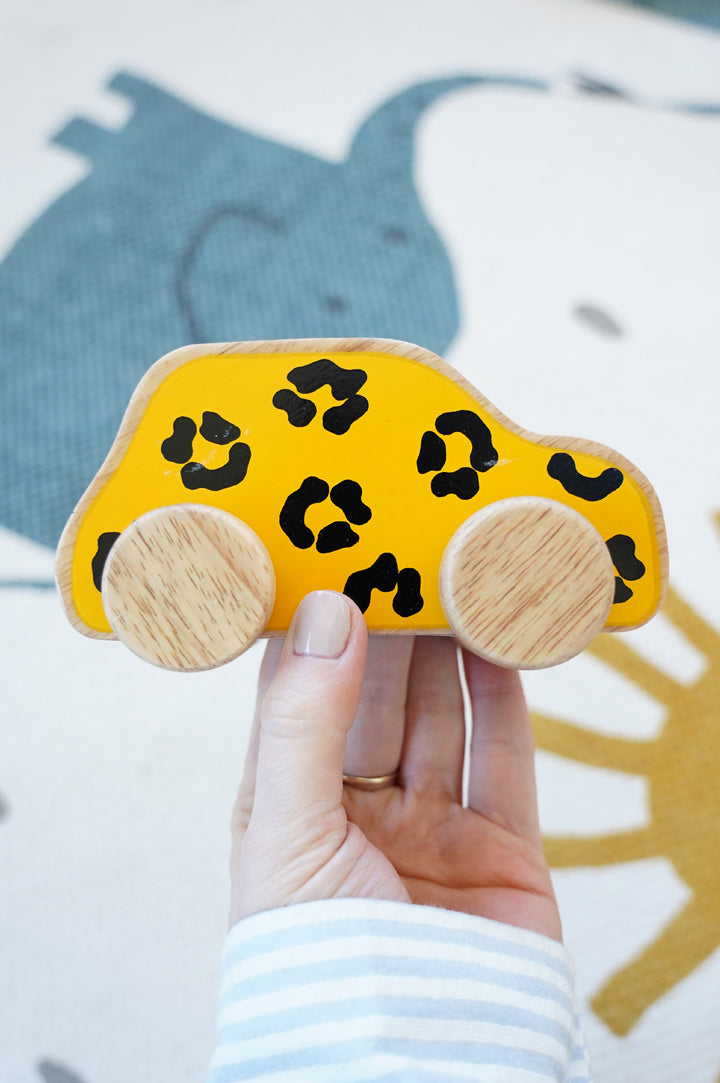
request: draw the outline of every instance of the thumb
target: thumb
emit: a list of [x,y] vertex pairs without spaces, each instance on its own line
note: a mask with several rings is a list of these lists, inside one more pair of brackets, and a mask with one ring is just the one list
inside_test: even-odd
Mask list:
[[356,605],[340,593],[319,590],[308,595],[299,606],[287,636],[281,660],[262,703],[254,801],[251,822],[274,847],[305,837],[317,838],[318,826],[335,814],[341,816],[341,828],[346,829],[342,803],[342,774],[347,733],[357,712],[365,665],[367,634],[364,620]]

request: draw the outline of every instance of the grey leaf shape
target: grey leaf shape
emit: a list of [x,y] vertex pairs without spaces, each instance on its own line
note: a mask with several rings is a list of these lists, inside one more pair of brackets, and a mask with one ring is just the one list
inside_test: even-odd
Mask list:
[[48,1060],[44,1060],[37,1063],[37,1068],[45,1083],[86,1083],[83,1079],[74,1072],[55,1062]]

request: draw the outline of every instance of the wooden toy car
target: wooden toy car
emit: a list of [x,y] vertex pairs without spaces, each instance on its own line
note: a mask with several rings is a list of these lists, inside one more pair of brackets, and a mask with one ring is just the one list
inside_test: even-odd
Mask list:
[[667,581],[666,539],[659,501],[643,474],[612,450],[586,441],[532,435],[507,419],[444,361],[423,348],[389,340],[350,339],[188,345],[160,359],[140,381],[105,462],[77,506],[59,541],[56,578],[72,625],[88,636],[119,639],[152,663],[176,670],[207,669],[236,657],[260,636],[285,634],[300,599],[311,589],[332,588],[351,596],[363,611],[370,631],[451,634],[476,653],[508,667],[535,668],[561,662],[582,650],[599,631],[636,627],[656,613]]

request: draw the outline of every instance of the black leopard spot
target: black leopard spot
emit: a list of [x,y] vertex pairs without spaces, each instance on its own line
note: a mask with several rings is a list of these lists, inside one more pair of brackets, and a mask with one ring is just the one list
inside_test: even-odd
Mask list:
[[306,525],[304,520],[308,509],[312,504],[324,502],[329,493],[329,484],[318,477],[310,476],[304,480],[299,488],[288,496],[280,513],[279,521],[282,529],[293,545],[301,549],[311,548],[315,540],[314,534]]
[[369,521],[372,516],[371,509],[362,501],[362,487],[356,482],[347,478],[330,488],[327,482],[322,479],[312,476],[305,479],[299,488],[287,497],[280,514],[280,525],[285,534],[294,545],[302,549],[310,548],[315,542],[315,536],[305,522],[305,515],[312,504],[324,502],[329,496],[333,504],[344,513],[347,521],[333,521],[319,531],[316,544],[317,552],[325,554],[353,546],[361,539],[348,523],[360,525]]
[[623,472],[617,468],[607,468],[597,477],[587,476],[578,471],[573,457],[567,453],[556,453],[551,458],[548,464],[547,469],[549,476],[558,481],[569,494],[588,501],[593,502],[603,499],[619,488],[623,481]]
[[225,445],[238,439],[242,433],[239,428],[216,413],[211,411],[205,411],[203,415],[203,419],[200,429],[200,435],[210,442],[219,445]]
[[367,373],[361,369],[344,369],[328,359],[321,359],[305,365],[296,367],[288,373],[288,379],[301,394],[313,393],[326,384],[330,385],[332,396],[338,400],[346,399],[357,393],[367,380]]
[[230,445],[227,462],[221,467],[211,469],[192,459],[197,428],[195,421],[185,416],[177,417],[173,423],[173,433],[161,445],[161,453],[167,461],[183,465],[180,475],[183,484],[187,489],[194,490],[202,488],[212,491],[217,491],[237,485],[245,478],[252,453],[248,444],[236,442],[241,434],[240,428],[214,411],[204,411],[199,434],[209,442],[218,445]]
[[636,581],[642,577],[646,571],[645,565],[637,557],[635,553],[635,543],[629,535],[619,534],[609,539],[606,544],[615,568],[618,574],[615,580],[615,589],[614,604],[624,603],[633,597],[633,591],[624,580]]
[[397,587],[398,567],[396,558],[390,553],[382,553],[370,567],[351,573],[346,582],[343,592],[354,601],[363,613],[367,610],[370,604],[373,588],[387,593]]
[[323,414],[323,426],[325,430],[337,435],[343,435],[348,431],[352,424],[366,413],[369,407],[368,399],[359,395],[354,395],[339,406],[330,408]]
[[312,421],[317,412],[317,406],[310,400],[301,398],[294,392],[288,389],[281,389],[273,396],[272,400],[274,407],[286,411],[289,423],[295,427],[304,427]]
[[104,532],[99,535],[97,545],[97,550],[91,561],[91,566],[93,582],[97,590],[101,592],[102,584],[102,576],[107,558],[112,547],[120,536],[120,532]]
[[447,435],[459,433],[467,437],[471,446],[469,460],[470,466],[450,471],[443,471],[447,456],[447,448],[444,440],[430,429],[423,434],[416,464],[419,473],[437,472],[431,481],[431,492],[438,497],[454,495],[463,500],[472,499],[479,491],[478,472],[486,472],[498,463],[498,453],[493,444],[491,431],[479,415],[469,410],[458,410],[441,413],[434,422],[437,432]]
[[445,464],[447,452],[445,442],[433,431],[427,431],[422,435],[421,445],[416,464],[419,473],[423,474],[433,471],[440,471]]
[[244,443],[234,443],[229,450],[227,463],[220,467],[211,469],[198,462],[190,462],[183,466],[181,472],[181,479],[185,487],[190,490],[194,490],[202,488],[212,491],[219,491],[237,485],[245,478],[251,456],[250,447]]
[[173,430],[172,435],[164,440],[161,446],[161,453],[166,460],[178,464],[182,464],[187,462],[191,459],[193,451],[193,443],[197,430],[196,424],[190,417],[182,416],[175,419],[173,423]]
[[635,551],[635,543],[629,535],[619,534],[609,539],[606,543],[616,570],[623,579],[634,581],[642,578],[646,571],[646,567],[637,557]]
[[346,521],[336,521],[320,529],[318,534],[316,548],[319,553],[328,553],[351,547],[359,541],[359,535],[355,533]]
[[383,592],[397,591],[393,600],[393,609],[400,617],[409,617],[423,609],[424,601],[420,592],[421,578],[416,569],[410,568],[398,569],[397,561],[392,553],[382,553],[370,567],[354,572],[348,577],[343,592],[355,602],[363,613],[369,608],[373,589],[377,589]]
[[[296,367],[289,372],[287,378],[301,395],[311,394],[329,384],[332,396],[342,404],[324,411],[322,423],[325,430],[336,435],[344,435],[354,423],[368,411],[369,404],[367,399],[357,393],[367,380],[367,373],[361,369],[344,369],[328,359],[320,359],[305,365]],[[281,389],[272,397],[273,405],[287,413],[289,422],[297,427],[303,427],[312,421],[317,411],[315,404],[287,389]]]
[[471,444],[470,464],[476,471],[485,472],[497,464],[498,454],[492,442],[492,437],[489,428],[477,414],[467,410],[458,410],[441,414],[437,419],[435,425],[438,432],[444,435],[460,433],[466,436]]
[[476,471],[468,467],[464,467],[452,472],[440,472],[431,480],[431,490],[437,497],[444,497],[448,495],[455,495],[464,500],[471,499],[479,492],[479,480]]
[[348,521],[357,525],[362,525],[369,521],[372,516],[371,510],[362,500],[362,488],[357,482],[350,480],[344,480],[333,486],[330,492],[330,499],[345,515]]
[[615,580],[615,590],[613,604],[617,604],[625,602],[634,596],[631,588],[627,586],[623,579],[616,575]]
[[421,594],[421,579],[420,574],[415,568],[404,568],[398,572],[397,592],[393,601],[393,609],[400,617],[409,617],[421,611],[425,602]]

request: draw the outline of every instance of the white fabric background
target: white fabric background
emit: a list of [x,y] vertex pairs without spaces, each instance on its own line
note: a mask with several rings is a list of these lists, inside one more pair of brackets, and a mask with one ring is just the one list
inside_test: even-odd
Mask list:
[[[358,123],[393,91],[431,76],[490,71],[547,77],[558,89],[550,96],[473,89],[444,99],[424,117],[417,142],[417,182],[427,210],[448,247],[456,272],[464,324],[447,358],[506,414],[533,431],[587,436],[617,448],[637,463],[658,489],[667,517],[674,585],[706,619],[720,627],[720,543],[710,517],[720,506],[720,451],[716,437],[720,261],[720,121],[666,110],[668,101],[720,101],[720,36],[609,4],[556,0],[407,2],[306,0],[129,0],[124,4],[45,0],[0,10],[0,96],[4,118],[0,173],[0,256],[48,204],[84,174],[85,162],[47,141],[74,114],[120,128],[129,106],[102,88],[116,70],[133,70],[225,120],[332,159],[342,156]],[[226,903],[227,823],[248,729],[259,649],[216,673],[189,677],[156,672],[117,645],[85,640],[66,624],[55,592],[0,592],[0,792],[11,810],[0,826],[0,1081],[37,1083],[43,1059],[64,1065],[84,1083],[186,1083],[201,1079],[212,1047],[216,988]],[[652,937],[688,895],[668,861],[557,874],[566,931],[584,999]],[[648,1011],[627,1038],[617,1038],[589,1013],[585,1024],[598,1082],[673,1083],[683,1074],[695,1083],[715,1083],[720,1072],[720,951]],[[650,738],[663,723],[660,707],[590,658],[527,678],[532,706],[607,732]],[[645,823],[648,798],[642,781],[574,766],[540,755],[541,808],[547,832],[604,831]],[[689,681],[704,663],[660,617],[631,641],[676,676]],[[50,578],[52,554],[0,530],[0,576]],[[615,82],[640,97],[641,105],[580,96],[571,89],[573,71]],[[593,304],[613,317],[623,335],[602,334],[573,314],[579,304]]]

